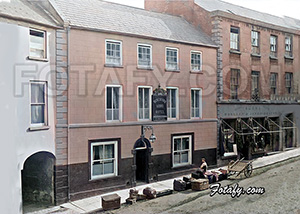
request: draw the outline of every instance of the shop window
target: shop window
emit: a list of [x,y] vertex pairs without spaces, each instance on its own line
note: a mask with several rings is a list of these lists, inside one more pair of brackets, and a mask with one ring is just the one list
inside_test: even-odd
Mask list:
[[116,176],[117,174],[117,160],[118,154],[117,156],[118,151],[117,150],[117,141],[111,141],[107,142],[97,142],[91,143],[91,179],[104,178],[102,177]]
[[234,140],[234,132],[230,129],[224,129],[223,132],[224,139],[223,143],[224,149],[224,157],[233,156],[237,155],[237,145]]
[[191,135],[187,135],[185,136],[173,136],[172,142],[173,146],[173,167],[188,165],[192,164],[192,137]]

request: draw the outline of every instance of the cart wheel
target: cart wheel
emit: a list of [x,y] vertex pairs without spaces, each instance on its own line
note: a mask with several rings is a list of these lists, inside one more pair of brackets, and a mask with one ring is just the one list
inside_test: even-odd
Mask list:
[[246,177],[247,178],[251,176],[253,170],[252,163],[251,163],[245,168],[244,173]]

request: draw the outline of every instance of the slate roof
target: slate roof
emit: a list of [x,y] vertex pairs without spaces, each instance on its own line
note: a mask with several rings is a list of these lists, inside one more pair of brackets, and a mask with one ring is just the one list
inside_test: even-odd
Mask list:
[[0,3],[0,16],[16,19],[21,19],[25,21],[29,21],[46,25],[51,26],[57,26],[57,21],[55,21],[49,16],[47,14],[46,10],[45,10],[41,7],[34,7],[38,5],[39,4],[32,2],[36,5],[34,6],[29,3],[30,1],[26,2],[26,0],[1,0]]
[[118,4],[99,0],[51,0],[51,2],[65,22],[69,22],[71,26],[79,27],[94,30],[101,30],[105,31],[137,35],[180,42],[185,42],[195,44],[215,46],[211,39],[202,31],[196,28],[184,19],[180,17],[165,14],[153,12],[138,8]]
[[280,17],[265,13],[257,11],[240,6],[236,5],[226,2],[218,0],[195,0],[195,3],[206,10],[210,12],[219,10],[225,12],[237,15],[255,20],[256,20],[270,24],[288,28],[296,29],[300,29],[300,24],[295,21],[291,21],[288,17]]

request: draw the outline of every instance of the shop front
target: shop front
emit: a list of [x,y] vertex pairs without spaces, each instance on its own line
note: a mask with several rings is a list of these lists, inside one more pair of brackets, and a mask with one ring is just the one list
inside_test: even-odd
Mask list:
[[225,159],[240,158],[251,159],[262,156],[271,154],[293,148],[298,146],[297,140],[299,135],[298,127],[299,125],[299,105],[250,104],[219,104],[219,111],[220,124],[219,137],[219,154],[221,159]]

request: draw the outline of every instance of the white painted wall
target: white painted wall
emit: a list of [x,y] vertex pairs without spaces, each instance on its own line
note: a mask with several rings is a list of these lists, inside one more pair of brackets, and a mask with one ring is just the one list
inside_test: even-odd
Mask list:
[[[55,89],[55,72],[49,72],[51,66],[53,71],[55,70],[55,31],[47,29],[48,43],[48,62],[44,62],[28,60],[29,52],[29,28],[12,24],[0,23],[0,119],[0,139],[1,143],[0,158],[1,173],[0,180],[0,205],[1,213],[10,214],[22,213],[22,207],[21,170],[26,159],[33,154],[42,151],[47,151],[55,155],[55,119],[54,115],[55,109],[55,103],[51,92],[49,96],[48,101],[48,118],[50,129],[48,130],[29,132],[27,131],[30,125],[30,110],[29,87],[29,80],[48,80],[49,92]],[[16,66],[21,70],[30,69],[29,65],[34,68],[31,74],[27,73],[21,77],[16,71]],[[44,70],[46,75],[38,75],[42,70]]]

